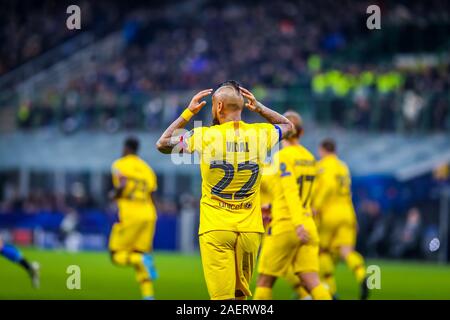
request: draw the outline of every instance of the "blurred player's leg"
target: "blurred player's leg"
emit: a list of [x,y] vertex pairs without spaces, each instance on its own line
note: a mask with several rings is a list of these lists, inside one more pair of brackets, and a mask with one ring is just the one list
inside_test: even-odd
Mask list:
[[136,278],[140,286],[141,294],[144,300],[154,300],[154,294],[153,281],[157,279],[157,274],[152,254],[152,244],[155,226],[155,221],[141,221],[133,223],[123,224],[114,224],[110,238],[110,248],[112,261],[116,264],[122,266],[133,266],[136,272]]
[[292,288],[295,293],[295,297],[294,299],[306,300],[310,300],[311,298],[310,294],[308,292],[302,285],[300,278],[290,269],[287,274],[283,277],[289,284]]
[[308,219],[304,224],[306,230],[307,230],[310,237],[308,243],[301,245],[296,254],[293,261],[293,269],[296,274],[298,274],[301,280],[302,284],[311,295],[314,300],[331,300],[330,292],[320,280],[319,273],[319,239],[316,225],[312,219]]
[[257,282],[257,286],[255,290],[254,296],[253,300],[271,300],[273,299],[272,290],[274,284],[277,278],[276,277],[264,274],[259,274]]
[[347,222],[339,226],[337,230],[334,238],[332,242],[332,247],[338,249],[337,253],[340,257],[346,264],[353,273],[355,278],[360,286],[360,299],[364,300],[368,298],[368,290],[365,279],[366,279],[366,270],[364,258],[360,254],[354,250],[354,248],[356,241],[356,224],[351,222]]
[[254,300],[272,300],[272,288],[277,278],[282,277],[287,273],[290,267],[290,263],[298,245],[298,240],[295,235],[290,232],[282,232],[284,233],[274,235],[270,234],[266,235],[259,259],[258,268],[258,278],[254,296]]
[[329,251],[323,250],[322,250],[319,255],[320,271],[320,277],[322,282],[328,287],[330,294],[334,297],[336,294],[336,287],[335,274],[334,276],[335,270],[335,263]]
[[341,258],[344,260],[349,268],[353,273],[357,281],[360,285],[360,299],[364,300],[368,298],[368,294],[369,292],[367,287],[366,278],[366,271],[364,259],[358,252],[353,249],[353,247],[348,246],[344,246],[340,248]]
[[306,289],[309,291],[313,300],[331,300],[331,296],[327,288],[320,282],[320,278],[319,277],[318,272],[301,272],[300,275],[301,280]]
[[302,284],[311,295],[312,299],[317,300],[331,300],[331,295],[329,291],[323,283],[321,283],[319,275],[319,264],[318,249],[317,245],[307,245],[309,244],[301,246],[296,258],[295,265],[295,270],[299,276],[301,280]]
[[0,254],[10,261],[15,263],[19,265],[25,269],[29,275],[32,281],[33,287],[38,288],[40,284],[39,273],[39,264],[36,262],[28,262],[28,260],[24,258],[22,254],[15,246],[8,244],[4,244],[0,238]]
[[152,272],[151,270],[155,267],[153,265],[148,265],[146,254],[137,252],[121,251],[117,252],[112,252],[112,259],[115,264],[122,266],[133,266],[136,271],[136,278],[140,286],[141,292],[143,299],[148,300],[154,299],[154,294]]

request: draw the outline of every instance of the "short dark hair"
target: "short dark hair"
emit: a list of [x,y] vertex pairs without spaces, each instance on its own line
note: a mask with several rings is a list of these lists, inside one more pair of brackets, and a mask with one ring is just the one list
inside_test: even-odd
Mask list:
[[138,138],[133,136],[128,136],[130,137],[127,137],[124,143],[125,148],[129,149],[131,152],[136,153],[138,152],[139,148],[139,142]]
[[233,87],[236,91],[240,92],[240,85],[238,81],[234,80],[228,80],[222,83],[217,86],[216,90],[224,86],[229,86]]
[[334,153],[336,152],[336,143],[333,139],[329,138],[325,138],[321,143],[321,147],[327,151],[327,152]]

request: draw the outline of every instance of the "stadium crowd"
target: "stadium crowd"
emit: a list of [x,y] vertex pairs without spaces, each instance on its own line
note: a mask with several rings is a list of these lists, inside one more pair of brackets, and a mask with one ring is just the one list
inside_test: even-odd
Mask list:
[[[66,20],[68,16],[66,10],[69,4],[63,1],[40,1],[33,0],[29,1],[6,1],[2,3],[2,9],[0,12],[0,20],[2,24],[0,28],[0,37],[2,44],[0,51],[0,76],[10,71],[24,63],[43,54],[67,40],[76,35],[77,31],[71,30],[66,27]],[[106,27],[110,27],[117,20],[120,15],[119,5],[109,7],[105,1],[82,1],[78,5],[83,8],[82,15],[83,30],[100,30]],[[101,19],[97,18],[101,15]]]
[[[109,201],[106,196],[101,199],[96,199],[88,191],[86,186],[79,182],[76,182],[71,185],[67,194],[51,192],[42,188],[34,188],[25,196],[20,196],[17,186],[10,184],[3,186],[3,197],[0,202],[0,215],[5,214],[16,214],[35,215],[43,212],[50,213],[61,213],[66,214],[74,212],[82,212],[90,209],[101,208],[105,213],[112,214],[116,211],[115,205],[113,201]],[[160,195],[155,195],[155,204],[160,214],[167,215],[174,215],[178,213],[181,205]]]
[[[449,65],[437,67],[429,67],[416,71],[391,71],[378,74],[376,70],[369,71],[345,73],[335,69],[313,75],[311,81],[314,95],[308,99],[308,104],[314,111],[318,121],[329,121],[340,126],[358,128],[363,130],[372,129],[384,131],[404,131],[423,130],[444,131],[449,128],[450,80]],[[136,129],[159,130],[170,122],[182,106],[181,101],[176,95],[164,100],[157,94],[147,94],[144,90],[126,94],[120,88],[124,77],[128,77],[130,73],[126,66],[120,63],[111,67],[112,73],[97,73],[95,83],[88,81],[77,81],[63,91],[49,89],[37,100],[23,102],[18,109],[17,116],[18,126],[22,129],[60,126],[65,133],[83,129],[99,129],[110,131],[116,131],[122,129]],[[289,100],[283,103],[290,105]]]
[[313,75],[312,82],[312,89],[315,97],[316,113],[322,118],[326,117],[339,126],[356,127],[360,129],[371,128],[383,131],[411,131],[417,129],[439,131],[444,131],[449,128],[450,82],[449,64],[443,64],[436,66],[418,66],[414,69],[404,70],[400,69],[382,70],[373,69],[363,70],[356,66],[348,67],[345,71],[334,69]]
[[[393,66],[353,63],[330,64],[334,55],[351,49],[351,42],[369,31],[356,26],[365,22],[367,2],[356,3],[351,1],[290,2],[231,4],[226,5],[206,0],[201,15],[195,14],[196,8],[187,3],[185,10],[171,10],[170,4],[150,10],[125,10],[122,18],[109,6],[109,13],[100,21],[119,21],[126,46],[116,61],[103,65],[98,65],[90,72],[72,80],[66,87],[50,86],[30,99],[20,99],[17,115],[19,128],[32,128],[58,125],[68,132],[79,129],[102,128],[113,131],[122,128],[156,128],[166,125],[172,118],[162,116],[164,107],[179,108],[178,100],[163,106],[157,104],[162,92],[208,87],[233,77],[249,87],[296,89],[314,110],[319,120],[329,117],[336,125],[385,130],[418,128],[422,113],[421,125],[427,129],[444,130],[448,127],[449,78],[448,67],[427,67],[417,72],[399,71]],[[420,4],[404,7],[401,2],[395,5],[384,4],[387,14],[386,23],[395,24],[407,23],[420,12],[422,20],[437,19],[422,13]],[[67,36],[67,29],[55,30],[51,25],[43,31],[41,38],[62,39]],[[358,74],[363,77],[363,84],[352,87]],[[25,43],[33,40],[18,38],[17,42],[25,50]],[[446,4],[436,0],[429,5],[440,8]],[[11,25],[16,25],[20,19],[11,17]],[[34,25],[32,20],[23,27],[31,29]],[[440,20],[448,22],[448,17],[443,12]],[[55,32],[55,37],[45,37],[46,32]],[[304,94],[312,87],[314,95]],[[88,14],[87,25],[93,14]],[[321,11],[320,19],[314,14]],[[107,10],[100,6],[97,11]],[[38,45],[43,48],[49,45]]]

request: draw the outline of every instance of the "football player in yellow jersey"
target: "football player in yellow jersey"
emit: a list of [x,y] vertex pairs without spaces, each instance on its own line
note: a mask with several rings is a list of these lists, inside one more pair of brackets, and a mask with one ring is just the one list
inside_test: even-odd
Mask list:
[[[271,215],[271,209],[273,196],[272,192],[273,184],[273,179],[275,175],[276,170],[273,170],[270,166],[274,164],[266,164],[264,168],[263,173],[261,180],[261,207],[263,218],[263,224],[265,229],[265,233],[260,247],[264,247],[264,239],[270,229]],[[298,298],[304,300],[310,300],[311,298],[308,292],[304,289],[298,276],[293,272],[291,267],[283,277],[290,285]]]
[[114,224],[110,235],[109,248],[113,262],[121,266],[133,266],[136,271],[137,280],[140,285],[143,298],[147,300],[154,299],[153,282],[157,277],[152,254],[152,244],[157,216],[151,194],[157,190],[157,181],[156,176],[148,164],[138,156],[139,141],[135,137],[130,137],[125,140],[123,156],[112,164],[112,176],[114,188],[111,197],[117,201],[119,216],[119,222]]
[[337,157],[336,152],[336,143],[331,139],[325,139],[321,144],[319,148],[319,154],[321,159],[318,163],[318,172],[313,200],[313,207],[317,214],[316,218],[319,230],[321,251],[320,255],[321,273],[322,281],[328,284],[331,293],[334,295],[336,291],[336,287],[334,276],[335,261],[339,258],[346,262],[347,266],[352,270],[357,280],[361,287],[360,296],[361,299],[367,299],[368,295],[368,289],[366,283],[366,273],[364,259],[359,253],[355,251],[355,246],[357,230],[357,221],[352,201],[351,188],[351,179],[349,170],[346,164]]
[[331,299],[329,292],[319,281],[319,240],[310,205],[313,184],[316,173],[315,160],[314,156],[298,142],[303,132],[302,122],[298,113],[290,111],[284,114],[294,125],[296,132],[282,141],[283,149],[274,155],[274,161],[279,167],[271,181],[272,187],[272,221],[261,252],[258,270],[259,274],[255,294],[255,299],[261,299],[265,300],[272,299],[272,288],[277,278],[285,276],[291,268],[300,279],[303,285],[313,298],[327,300]]
[[[292,124],[286,118],[258,102],[253,95],[234,81],[228,81],[219,86],[212,96],[212,112],[214,125],[209,127],[198,127],[182,135],[177,135],[176,130],[184,127],[189,121],[207,103],[200,100],[214,92],[212,89],[202,91],[193,97],[187,109],[169,127],[163,134],[157,143],[158,148],[162,153],[180,152],[191,153],[195,152],[199,154],[202,180],[202,196],[200,202],[200,216],[199,239],[202,262],[208,291],[211,299],[245,299],[251,295],[249,285],[253,272],[261,237],[264,231],[262,220],[260,200],[260,189],[261,167],[268,153],[279,140],[293,130]],[[241,114],[245,105],[251,111],[258,113],[270,123],[259,123],[249,124],[241,120]],[[248,100],[246,104],[244,97]]]

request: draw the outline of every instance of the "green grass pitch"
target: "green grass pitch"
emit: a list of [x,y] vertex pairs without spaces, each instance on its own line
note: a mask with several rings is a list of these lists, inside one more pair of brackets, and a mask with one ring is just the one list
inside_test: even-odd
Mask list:
[[[31,249],[23,249],[24,253],[30,259],[39,261],[41,265],[41,288],[37,290],[32,289],[28,278],[24,271],[0,256],[0,299],[140,299],[139,289],[132,268],[119,268],[111,264],[108,253],[104,252],[93,252],[71,253],[56,251],[46,251]],[[450,299],[450,265],[446,266],[422,263],[377,261],[367,263],[379,265],[381,269],[381,289],[372,291],[371,299]],[[155,257],[159,274],[159,278],[155,284],[156,299],[178,299],[185,300],[208,299],[206,287],[204,282],[200,259],[199,255],[182,255],[174,253],[156,252]],[[350,272],[342,263],[337,269],[338,291],[341,299],[357,299],[357,285]],[[81,290],[68,290],[66,286],[67,275],[66,270],[69,265],[78,265],[81,270]],[[276,284],[274,291],[274,299],[292,299],[292,291],[286,282],[279,280]]]

